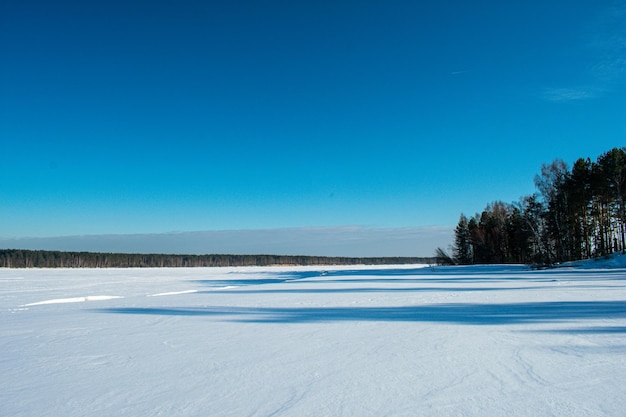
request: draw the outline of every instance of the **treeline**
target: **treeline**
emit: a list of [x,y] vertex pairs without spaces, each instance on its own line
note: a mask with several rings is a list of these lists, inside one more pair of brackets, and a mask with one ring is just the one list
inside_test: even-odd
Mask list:
[[300,266],[315,265],[359,265],[422,264],[431,264],[436,262],[435,258],[417,257],[369,257],[365,258],[353,257],[284,256],[278,255],[223,255],[219,254],[205,255],[136,254],[81,252],[42,251],[9,249],[0,251],[0,267],[7,268],[134,268],[157,267],[208,267],[296,265]]
[[[561,159],[542,165],[540,174],[535,177],[536,193],[530,196],[522,197],[519,202],[510,204],[499,201],[487,205],[484,211],[469,218],[462,214],[455,230],[455,239],[449,261],[461,264],[488,263],[526,263],[549,265],[566,261],[577,260],[606,256],[616,252],[626,253],[625,230],[626,210],[625,206],[626,192],[626,147],[613,149],[599,156],[596,161],[581,158],[576,161],[571,169]],[[438,249],[438,255],[445,255],[445,251]]]

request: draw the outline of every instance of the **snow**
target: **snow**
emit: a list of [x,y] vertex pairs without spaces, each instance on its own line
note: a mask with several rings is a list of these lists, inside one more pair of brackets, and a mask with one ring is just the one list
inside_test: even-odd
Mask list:
[[13,417],[52,416],[448,416],[625,416],[626,402],[626,257],[537,271],[519,265],[451,267],[405,266],[146,269],[0,269],[0,415]]
[[110,296],[102,295],[98,296],[94,295],[90,295],[92,296],[77,297],[58,299],[47,300],[23,305],[24,307],[30,306],[50,304],[72,303],[77,302],[96,301],[107,300],[117,298],[124,298],[120,296]]

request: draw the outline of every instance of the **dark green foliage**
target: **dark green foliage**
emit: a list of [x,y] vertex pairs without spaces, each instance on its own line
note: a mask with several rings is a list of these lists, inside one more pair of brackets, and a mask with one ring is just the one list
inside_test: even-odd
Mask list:
[[542,165],[540,174],[534,178],[538,193],[532,196],[523,197],[518,204],[507,204],[500,202],[489,204],[481,214],[477,214],[468,220],[462,215],[455,232],[454,258],[460,263],[466,263],[468,250],[464,231],[469,230],[472,263],[531,263],[544,265],[608,255],[618,251],[626,253],[626,147],[613,149],[599,156],[596,163],[588,159],[578,159],[570,170],[564,162],[558,159],[551,163]]
[[0,251],[0,267],[17,268],[54,268],[58,267],[69,268],[148,267],[215,267],[238,266],[314,265],[355,265],[362,264],[366,265],[409,264],[431,264],[435,262],[435,258],[411,257],[370,257],[366,258],[348,257],[287,256],[275,255],[194,255],[137,254],[77,252],[39,251],[9,249]]
[[[455,243],[455,257],[459,263],[520,263],[527,262],[531,255],[531,247],[534,236],[525,213],[520,207],[498,201],[488,205],[480,215],[475,215],[467,221],[463,215],[455,231],[456,236]],[[469,247],[464,248],[465,242],[465,230],[467,230]]]
[[467,217],[463,214],[461,214],[458,225],[455,229],[455,242],[453,250],[455,262],[459,264],[465,265],[473,263],[473,254],[471,242],[471,234]]

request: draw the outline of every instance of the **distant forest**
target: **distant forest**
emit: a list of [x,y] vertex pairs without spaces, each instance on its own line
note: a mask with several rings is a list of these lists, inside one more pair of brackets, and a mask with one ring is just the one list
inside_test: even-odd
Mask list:
[[0,250],[0,267],[5,268],[122,268],[165,267],[216,267],[239,266],[268,266],[291,265],[305,266],[312,265],[379,265],[402,264],[432,264],[437,262],[436,258],[422,257],[329,257],[307,256],[255,255],[224,255],[220,254],[206,255],[137,254],[77,252],[47,251],[36,251],[12,249]]
[[537,190],[535,194],[523,197],[516,204],[497,201],[487,205],[483,212],[468,218],[462,213],[455,231],[455,240],[450,252],[437,248],[437,255],[457,264],[502,263],[522,263],[544,265],[552,265],[560,262],[601,257],[618,252],[626,253],[625,229],[626,211],[626,147],[613,149],[599,156],[596,161],[581,158],[576,161],[571,169],[560,159],[542,165],[540,173],[534,179]]

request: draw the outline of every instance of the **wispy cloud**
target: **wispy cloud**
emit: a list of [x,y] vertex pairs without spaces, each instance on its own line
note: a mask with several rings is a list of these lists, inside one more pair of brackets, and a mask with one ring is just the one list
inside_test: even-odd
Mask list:
[[0,239],[0,247],[37,250],[89,251],[98,252],[194,254],[226,253],[231,254],[270,254],[293,255],[338,256],[433,256],[436,247],[447,247],[453,241],[453,227],[436,227],[372,228],[360,226],[343,226],[341,227],[314,227],[270,229],[179,232],[151,234],[65,236],[61,237]]
[[549,101],[558,102],[575,101],[592,99],[598,97],[602,91],[601,89],[593,87],[587,88],[553,88],[545,90],[543,94],[543,98]]
[[543,99],[554,102],[567,102],[594,99],[614,90],[616,85],[623,83],[626,79],[626,0],[618,0],[613,5],[602,10],[595,16],[590,18],[589,25],[586,30],[585,41],[579,46],[590,63],[585,71],[588,82],[584,85],[549,88],[544,91],[542,95]]
[[600,80],[607,82],[614,82],[626,78],[626,1],[620,1],[615,3],[610,7],[601,12],[594,23],[592,36],[590,34],[588,46],[597,53],[597,61],[592,65],[591,70],[592,74]]

